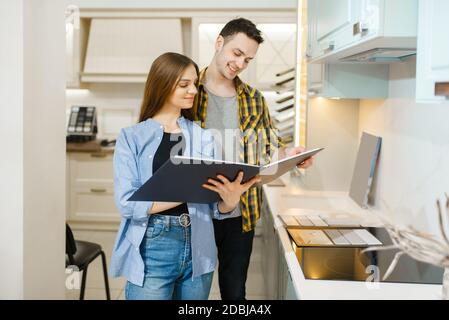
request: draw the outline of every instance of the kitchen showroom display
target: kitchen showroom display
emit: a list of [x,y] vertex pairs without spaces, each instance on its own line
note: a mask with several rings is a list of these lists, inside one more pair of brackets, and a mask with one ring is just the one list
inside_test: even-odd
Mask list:
[[293,142],[294,138],[295,123],[294,122],[295,117],[294,100],[294,90],[295,72],[295,68],[290,68],[275,75],[278,79],[273,88],[276,90],[278,97],[277,99],[273,117],[276,128],[280,137],[285,144],[289,145]]

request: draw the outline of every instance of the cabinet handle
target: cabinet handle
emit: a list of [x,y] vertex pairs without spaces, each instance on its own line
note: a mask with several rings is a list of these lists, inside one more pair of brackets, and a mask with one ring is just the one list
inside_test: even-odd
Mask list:
[[336,42],[332,41],[330,42],[324,46],[323,47],[323,51],[333,51],[335,48],[335,43]]
[[367,34],[369,30],[369,28],[368,24],[364,23],[362,23],[361,31],[362,35],[363,36]]
[[105,189],[96,189],[94,188],[89,190],[93,193],[106,193],[107,190]]
[[108,155],[105,153],[93,153],[92,152],[91,157],[96,158],[104,158]]
[[367,34],[369,30],[369,27],[367,23],[362,23],[358,22],[353,25],[353,36],[357,36],[355,35],[360,34],[363,36]]
[[447,83],[436,83],[435,86],[435,95],[438,96],[442,96],[448,98],[449,98],[449,82],[445,82]]

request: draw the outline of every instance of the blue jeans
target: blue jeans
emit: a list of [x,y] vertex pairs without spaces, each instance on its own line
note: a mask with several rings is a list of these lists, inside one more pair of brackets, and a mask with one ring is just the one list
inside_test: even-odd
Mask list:
[[128,281],[125,288],[125,296],[127,300],[207,300],[209,295],[212,282],[213,272],[197,277],[192,279],[192,256],[190,236],[191,232],[190,226],[186,227],[181,226],[177,216],[150,215],[147,230],[140,247],[140,251],[145,265],[145,279],[142,287],[134,284]]

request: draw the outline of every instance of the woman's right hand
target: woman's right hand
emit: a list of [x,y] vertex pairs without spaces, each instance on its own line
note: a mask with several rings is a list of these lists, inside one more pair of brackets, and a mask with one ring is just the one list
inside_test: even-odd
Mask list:
[[239,172],[237,178],[232,183],[225,177],[221,175],[217,175],[218,181],[214,179],[208,179],[208,184],[203,184],[203,187],[214,192],[218,193],[222,200],[219,204],[219,208],[220,212],[228,212],[233,211],[238,204],[240,200],[241,195],[244,193],[256,183],[260,182],[261,178],[258,176],[254,177],[245,183],[242,184],[243,176],[244,176],[243,172]]

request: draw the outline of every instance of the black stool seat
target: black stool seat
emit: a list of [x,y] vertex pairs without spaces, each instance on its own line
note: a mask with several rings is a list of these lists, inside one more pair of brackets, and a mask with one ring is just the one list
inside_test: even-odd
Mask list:
[[69,257],[66,256],[66,267],[70,265],[76,265],[80,271],[84,270],[87,265],[97,257],[101,254],[102,250],[101,246],[95,243],[84,241],[75,240],[77,250],[75,254],[73,255],[73,259],[72,264],[69,260]]

